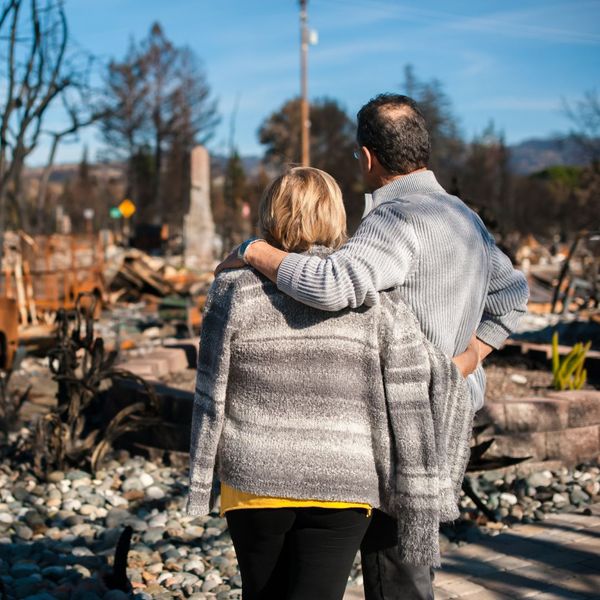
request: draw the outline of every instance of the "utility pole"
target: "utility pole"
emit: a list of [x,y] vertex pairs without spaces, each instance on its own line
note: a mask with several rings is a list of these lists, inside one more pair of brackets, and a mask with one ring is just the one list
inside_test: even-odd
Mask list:
[[308,59],[309,32],[307,25],[307,0],[300,0],[300,6],[301,47],[301,145],[301,162],[302,166],[310,166],[310,122],[308,96],[307,65]]

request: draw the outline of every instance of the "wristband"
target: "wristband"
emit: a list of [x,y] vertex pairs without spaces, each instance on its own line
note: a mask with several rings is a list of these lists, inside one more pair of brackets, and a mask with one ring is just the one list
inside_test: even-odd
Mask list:
[[246,257],[246,253],[249,247],[256,242],[265,241],[264,239],[256,237],[252,237],[241,243],[238,249],[237,254],[238,258],[242,260],[246,264],[248,264]]

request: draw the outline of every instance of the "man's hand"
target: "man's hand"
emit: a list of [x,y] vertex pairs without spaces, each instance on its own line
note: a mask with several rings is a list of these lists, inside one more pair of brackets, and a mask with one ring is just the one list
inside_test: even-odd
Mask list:
[[245,267],[246,265],[243,260],[238,257],[238,246],[215,268],[214,275],[216,276],[222,271],[228,269],[237,269]]
[[452,360],[460,371],[464,378],[466,377],[474,372],[479,365],[481,359],[480,354],[480,343],[475,334],[471,338],[467,350],[453,358]]

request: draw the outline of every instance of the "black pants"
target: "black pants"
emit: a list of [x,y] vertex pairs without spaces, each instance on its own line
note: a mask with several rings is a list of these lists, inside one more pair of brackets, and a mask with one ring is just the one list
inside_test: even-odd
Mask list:
[[402,563],[397,553],[397,529],[395,520],[381,511],[374,510],[370,525],[361,545],[361,558],[364,582],[365,600],[433,600],[433,569],[428,567],[409,565]]
[[227,512],[226,517],[238,560],[242,580],[243,600],[342,600],[354,558],[370,521],[363,509],[294,508],[274,509],[240,509]]

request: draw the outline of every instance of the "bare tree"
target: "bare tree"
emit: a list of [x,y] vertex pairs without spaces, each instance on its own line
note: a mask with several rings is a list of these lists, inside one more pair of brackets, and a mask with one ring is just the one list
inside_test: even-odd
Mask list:
[[29,224],[28,215],[24,205],[21,184],[25,159],[35,148],[42,132],[43,119],[52,103],[70,83],[65,61],[68,35],[67,22],[62,1],[53,0],[41,1],[11,0],[5,3],[0,14],[0,33],[6,41],[6,53],[4,66],[0,74],[6,81],[5,99],[0,105],[0,229],[4,230],[7,201],[11,201],[16,209],[21,227],[27,228]]
[[450,189],[461,167],[464,156],[464,144],[462,140],[457,120],[453,112],[451,100],[444,90],[442,84],[439,80],[422,81],[416,76],[412,65],[408,64],[404,69],[404,80],[400,86],[403,92],[417,101],[427,123],[431,141],[431,147],[430,166],[442,183]]
[[146,129],[147,111],[146,98],[148,91],[144,68],[135,43],[131,41],[123,62],[111,61],[108,65],[101,98],[99,103],[102,114],[100,121],[100,131],[107,148],[106,155],[127,162],[127,184],[125,192],[127,197],[132,197],[139,201],[144,195],[145,182],[139,175],[140,156],[144,154],[149,141],[146,137]]
[[90,75],[94,71],[95,57],[85,52],[80,52],[80,64],[72,64],[71,85],[63,90],[60,95],[60,102],[64,119],[62,128],[43,131],[51,140],[47,160],[40,181],[37,197],[37,227],[39,232],[46,221],[45,217],[48,185],[59,145],[67,141],[78,141],[80,131],[96,122],[105,115],[105,111],[95,100],[96,91],[90,83]]
[[[187,199],[187,185],[181,183],[189,181],[189,167],[187,159],[181,162],[180,157],[187,156],[196,142],[202,143],[210,139],[218,122],[217,107],[199,60],[189,48],[175,46],[168,40],[159,24],[155,22],[146,38],[138,44],[132,43],[124,62],[111,62],[105,93],[105,106],[110,114],[102,121],[102,133],[110,149],[126,155],[132,167],[137,164],[134,158],[143,155],[152,157],[151,184],[148,197],[135,187],[136,173],[130,171],[129,178],[133,196],[140,206],[143,218],[162,222],[174,214],[179,215]],[[174,212],[164,210],[167,199],[170,207],[177,206]],[[182,192],[174,199],[170,192],[176,188]],[[143,169],[148,172],[146,161]],[[174,183],[170,177],[177,177]]]

